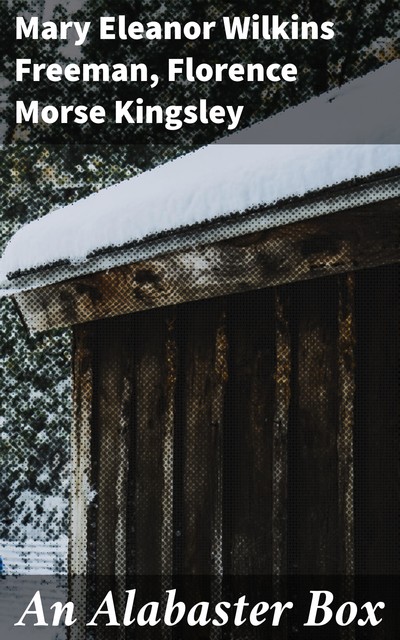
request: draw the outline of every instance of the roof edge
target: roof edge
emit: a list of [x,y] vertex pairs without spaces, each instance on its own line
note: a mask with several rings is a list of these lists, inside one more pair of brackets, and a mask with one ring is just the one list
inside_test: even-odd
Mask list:
[[55,263],[21,274],[10,274],[6,283],[0,283],[0,297],[6,297],[58,283],[71,279],[113,269],[125,265],[167,254],[177,251],[177,245],[180,251],[214,242],[230,239],[244,235],[334,213],[400,197],[400,168],[384,173],[376,174],[312,192],[300,197],[282,201],[266,207],[246,212],[236,213],[189,227],[175,230],[156,237],[147,237],[137,243],[111,249],[84,259],[78,263]]

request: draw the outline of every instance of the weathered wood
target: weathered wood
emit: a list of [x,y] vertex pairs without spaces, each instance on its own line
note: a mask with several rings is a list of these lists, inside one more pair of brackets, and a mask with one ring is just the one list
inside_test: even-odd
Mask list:
[[207,312],[206,319],[199,313],[190,318],[186,331],[184,414],[183,484],[182,559],[183,574],[192,575],[220,575],[222,568],[222,437],[224,393],[228,375],[228,366],[227,362],[228,346],[225,327],[225,311],[214,304]]
[[338,323],[338,347],[339,425],[337,441],[338,461],[339,522],[341,534],[340,539],[340,572],[350,576],[354,575],[354,465],[353,446],[354,424],[355,372],[355,352],[354,281],[354,274],[351,273],[338,277],[339,312]]
[[77,611],[80,622],[71,628],[69,638],[73,640],[83,637],[86,614],[86,579],[88,568],[88,511],[92,498],[92,458],[91,454],[93,411],[93,339],[92,332],[87,326],[76,328],[74,335],[73,354],[73,418],[71,438],[71,463],[72,467],[70,504],[69,577],[70,575],[69,594],[71,601],[76,603]]
[[288,532],[289,536],[288,561],[290,572],[301,574],[327,575],[338,573],[338,540],[342,533],[338,525],[338,499],[337,482],[338,474],[337,451],[338,411],[337,316],[337,283],[335,278],[325,278],[318,281],[291,286],[288,292],[291,306],[291,324],[293,347],[293,358],[292,399],[289,428],[289,519]]
[[132,329],[134,333],[135,365],[134,369],[135,383],[135,414],[134,425],[136,442],[135,449],[135,539],[130,542],[135,544],[135,573],[139,575],[167,575],[172,573],[173,507],[174,408],[176,375],[176,350],[173,318],[158,312],[136,317]]
[[[344,601],[354,601],[355,594],[354,573],[354,460],[353,450],[354,426],[355,370],[355,327],[354,304],[354,273],[350,273],[337,277],[338,287],[338,370],[339,402],[339,420],[337,441],[338,463],[338,505],[339,539],[338,558],[339,562],[338,571],[345,576],[341,584],[340,598]],[[340,630],[339,637],[343,640],[354,640],[355,636],[354,629],[345,628]]]
[[163,481],[162,498],[161,559],[161,575],[170,577],[173,573],[173,539],[174,479],[174,436],[175,414],[175,400],[177,373],[177,348],[175,332],[175,318],[167,320],[166,353],[166,395],[165,418],[163,427],[162,442]]
[[277,288],[275,292],[276,336],[276,404],[273,428],[272,487],[272,570],[273,576],[280,576],[287,573],[287,496],[288,488],[287,465],[288,431],[291,390],[291,342],[288,311],[285,304],[285,294]]
[[125,575],[125,555],[126,549],[124,529],[125,525],[125,517],[126,481],[128,461],[127,431],[129,418],[126,413],[130,391],[127,376],[127,360],[129,353],[128,342],[129,328],[117,321],[108,321],[96,327],[101,334],[101,347],[99,351],[97,390],[98,411],[97,416],[97,428],[99,467],[98,476],[97,555],[97,572],[102,576]]
[[[274,574],[271,584],[275,599],[301,601],[301,592],[289,594],[281,577],[287,573],[319,575],[348,574],[338,585],[338,597],[345,602],[356,595],[352,573],[398,573],[399,435],[399,344],[399,266],[389,266],[282,286],[94,323],[75,329],[74,386],[76,422],[73,436],[77,466],[75,508],[83,508],[83,528],[78,528],[84,551],[75,548],[75,561],[87,566],[91,519],[83,487],[97,490],[95,532],[97,564],[92,569],[118,576],[112,584],[119,608],[124,596],[124,582],[117,578],[126,565],[133,573],[161,575],[146,593],[146,579],[142,583],[146,600],[165,598],[165,589],[174,586],[170,573],[212,576]],[[187,602],[224,599],[221,580],[192,582],[184,593]],[[75,599],[84,608],[90,608],[90,595],[73,591]],[[284,624],[274,631],[282,639],[287,630]],[[351,632],[346,629],[339,636],[351,638]],[[158,628],[151,634],[165,637]],[[80,512],[73,514],[75,526]],[[123,638],[124,628],[115,634]]]
[[355,531],[356,573],[364,575],[400,574],[399,542],[400,538],[400,386],[399,382],[400,366],[400,312],[399,305],[400,275],[399,264],[363,272],[356,275],[356,297],[355,306],[357,345],[356,349],[357,363],[356,373],[355,420]]
[[228,334],[230,345],[230,377],[227,388],[224,445],[225,475],[225,493],[224,536],[226,572],[237,575],[271,574],[272,560],[272,442],[275,388],[275,340],[274,293],[272,289],[261,292],[256,292],[234,297],[228,306]]
[[217,431],[215,439],[215,471],[214,507],[211,515],[211,524],[212,530],[211,549],[212,575],[217,576],[223,576],[223,420],[224,396],[226,385],[228,378],[228,343],[226,331],[226,314],[222,314],[220,323],[217,329],[215,347],[214,378],[213,380],[214,390],[212,395],[211,410],[211,420],[212,424]]
[[73,470],[71,481],[71,518],[69,563],[69,572],[73,575],[85,575],[87,571],[87,509],[90,502],[91,488],[91,450],[92,428],[93,398],[93,366],[91,338],[91,333],[86,326],[75,330],[73,352],[73,418],[71,438],[71,462]]
[[400,231],[399,200],[334,214],[205,246],[174,253],[85,277],[18,294],[15,299],[31,331],[39,331],[163,306],[267,287],[300,280],[305,280],[398,261],[400,257],[399,243]]
[[[102,601],[105,594],[111,587],[114,591],[117,614],[122,614],[125,599],[127,542],[126,503],[129,461],[132,385],[132,350],[130,346],[130,322],[123,319],[105,321],[94,326],[96,330],[96,371],[95,382],[96,398],[94,414],[93,435],[97,459],[97,482],[95,487],[97,496],[97,510],[95,524],[95,564],[94,569],[96,576],[96,604]],[[105,637],[124,637],[123,633],[117,634],[115,629],[111,634],[102,628],[98,633],[99,639]]]

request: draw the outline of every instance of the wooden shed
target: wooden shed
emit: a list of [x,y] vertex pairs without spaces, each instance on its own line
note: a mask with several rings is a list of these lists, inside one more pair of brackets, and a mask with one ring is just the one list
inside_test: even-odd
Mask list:
[[47,216],[19,231],[2,257],[8,286],[28,327],[35,332],[72,325],[74,336],[70,572],[76,575],[166,575],[399,574],[399,372],[400,146],[378,143],[371,145],[212,145]]

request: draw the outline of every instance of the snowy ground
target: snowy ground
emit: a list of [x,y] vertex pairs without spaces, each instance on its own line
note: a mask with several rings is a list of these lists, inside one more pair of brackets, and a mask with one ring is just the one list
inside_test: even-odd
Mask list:
[[[65,632],[64,628],[34,627],[30,625],[36,621],[36,617],[28,616],[26,627],[14,627],[36,592],[39,589],[45,614],[49,615],[51,606],[55,601],[67,602],[67,538],[62,538],[57,542],[49,543],[31,540],[21,544],[16,542],[0,541],[0,555],[3,559],[5,574],[0,580],[0,638],[15,640],[25,639],[56,640],[61,640],[65,638]],[[56,572],[63,575],[55,576]]]
[[13,542],[0,540],[0,557],[2,558],[4,566],[4,571],[6,575],[41,575],[66,574],[67,570],[67,538],[63,537],[57,542],[45,542],[30,540],[22,544],[17,542]]
[[36,627],[32,626],[36,620],[36,616],[26,616],[26,627],[14,626],[18,621],[29,604],[37,590],[40,590],[41,598],[45,614],[51,622],[50,607],[54,602],[59,601],[63,603],[67,602],[67,592],[66,579],[58,580],[54,577],[47,577],[18,576],[6,576],[0,580],[0,638],[7,640],[64,640],[66,636],[64,628]]

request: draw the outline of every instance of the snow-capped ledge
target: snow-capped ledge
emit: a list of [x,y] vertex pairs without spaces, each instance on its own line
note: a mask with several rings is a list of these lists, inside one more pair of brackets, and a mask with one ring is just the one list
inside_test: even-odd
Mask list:
[[[255,208],[266,207],[293,197],[300,197],[359,178],[383,174],[400,167],[400,61],[395,61],[377,71],[297,107],[284,112],[231,137],[228,144],[214,144],[160,166],[49,214],[21,228],[10,241],[0,262],[0,285],[9,292],[16,282],[9,276],[63,263],[78,265],[86,261],[91,254],[110,248],[119,248],[151,238],[156,238],[181,229],[228,216],[233,213],[247,213]],[[273,139],[272,132],[279,128],[290,130],[296,122],[311,120],[314,113],[325,123],[347,112],[355,113],[358,108],[360,115],[356,136],[357,144],[250,144],[241,142],[262,139]],[[380,104],[385,105],[381,113],[374,113],[374,123],[363,116],[368,95],[375,96],[380,90]],[[281,219],[280,225],[291,220]],[[367,138],[370,144],[362,144]]]

